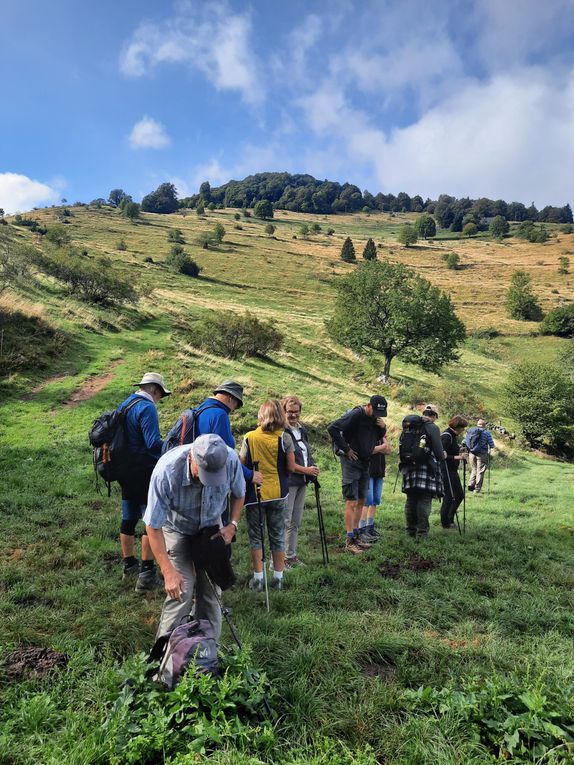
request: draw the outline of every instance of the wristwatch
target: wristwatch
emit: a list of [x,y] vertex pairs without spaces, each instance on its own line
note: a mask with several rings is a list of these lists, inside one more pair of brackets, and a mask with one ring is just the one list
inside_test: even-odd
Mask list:
[[238,522],[235,520],[231,520],[230,522],[233,526],[234,524],[235,529],[238,530]]

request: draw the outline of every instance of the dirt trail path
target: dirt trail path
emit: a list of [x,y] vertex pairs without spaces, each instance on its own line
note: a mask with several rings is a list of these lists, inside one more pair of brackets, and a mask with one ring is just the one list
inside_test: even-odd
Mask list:
[[109,371],[103,375],[91,377],[66,400],[62,405],[71,408],[89,399],[106,387],[109,382],[116,376],[112,371],[123,362],[123,359],[117,359],[110,364]]

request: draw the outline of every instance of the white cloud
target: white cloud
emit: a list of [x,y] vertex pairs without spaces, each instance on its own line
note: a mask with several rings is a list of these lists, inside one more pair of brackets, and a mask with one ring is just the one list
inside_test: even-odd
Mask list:
[[132,149],[160,149],[165,148],[170,145],[170,140],[162,124],[147,116],[145,116],[135,124],[128,137],[129,144]]
[[379,148],[375,161],[379,180],[387,186],[434,196],[441,192],[475,197],[484,196],[527,202],[563,204],[570,199],[572,191],[571,168],[574,164],[574,75],[564,82],[533,70],[528,70],[518,74],[498,77],[485,84],[473,84],[427,113],[415,124],[401,130],[396,130],[382,146],[378,140],[374,146]]
[[31,179],[24,175],[10,172],[0,173],[0,207],[4,209],[6,215],[29,210],[34,207],[54,203],[58,200],[60,193],[59,189],[44,183]]
[[123,74],[130,77],[141,77],[162,63],[185,64],[193,70],[202,72],[217,89],[239,91],[246,103],[257,103],[262,99],[263,91],[251,39],[251,20],[249,14],[234,14],[225,3],[198,5],[196,11],[189,3],[180,3],[175,16],[157,24],[146,23],[139,26],[125,47],[120,57],[120,68]]
[[335,142],[334,154],[347,153],[350,163],[354,160],[375,175],[381,188],[395,193],[400,190],[435,197],[440,193],[476,197],[483,196],[543,204],[563,204],[570,200],[572,191],[571,168],[574,164],[574,71],[564,78],[549,75],[540,70],[531,68],[521,72],[498,77],[486,83],[468,82],[455,94],[430,110],[411,125],[386,133],[375,126],[365,113],[353,108],[339,90],[322,87],[316,95],[300,101],[309,124],[316,132],[326,135]]
[[478,52],[489,72],[497,72],[512,67],[522,66],[531,61],[532,57],[544,51],[546,60],[560,58],[560,49],[565,45],[567,51],[571,51],[571,40],[574,33],[574,17],[571,0],[502,0],[477,0],[472,16],[477,32],[476,39]]

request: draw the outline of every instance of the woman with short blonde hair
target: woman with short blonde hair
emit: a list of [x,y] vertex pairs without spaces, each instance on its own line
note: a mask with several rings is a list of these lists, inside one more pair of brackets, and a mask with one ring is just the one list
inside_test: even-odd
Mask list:
[[269,432],[286,428],[286,421],[284,411],[279,401],[270,399],[263,403],[258,412],[258,426],[265,432]]
[[[274,571],[271,587],[279,590],[283,589],[283,577],[285,553],[285,524],[284,517],[288,493],[288,475],[294,470],[295,462],[293,440],[285,430],[286,424],[284,412],[279,401],[271,399],[263,403],[258,412],[258,427],[245,435],[240,454],[241,463],[254,470],[256,463],[262,476],[262,481],[259,493],[263,515],[263,527],[267,526]],[[258,504],[259,499],[254,485],[250,484],[247,488],[245,504],[253,572],[253,576],[249,583],[250,590],[263,591],[262,533],[266,530],[261,528]]]

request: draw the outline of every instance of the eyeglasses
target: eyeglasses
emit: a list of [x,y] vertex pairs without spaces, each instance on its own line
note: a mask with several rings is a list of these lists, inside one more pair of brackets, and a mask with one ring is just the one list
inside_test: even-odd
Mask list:
[[289,415],[297,416],[300,414],[300,410],[295,411],[291,410],[287,410],[286,413],[289,417]]

